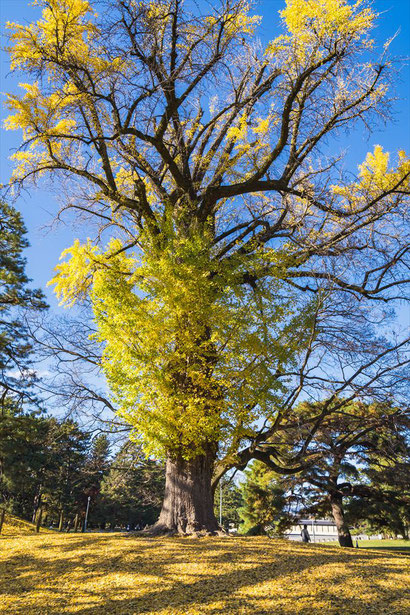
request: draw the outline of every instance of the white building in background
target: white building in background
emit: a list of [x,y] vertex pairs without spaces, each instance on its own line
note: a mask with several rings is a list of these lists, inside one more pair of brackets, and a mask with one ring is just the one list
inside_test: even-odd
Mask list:
[[284,537],[290,540],[297,541],[302,541],[301,532],[305,524],[310,535],[311,542],[333,542],[338,540],[338,535],[336,526],[334,522],[330,520],[320,519],[301,519],[294,525],[284,533]]
[[[306,525],[310,536],[311,542],[331,542],[338,541],[338,535],[336,526],[334,522],[330,520],[320,519],[301,519],[289,529],[284,532],[284,537],[290,540],[297,541],[302,541],[301,532],[305,524]],[[355,544],[356,539],[360,541],[369,540],[375,540],[384,538],[381,534],[374,535],[360,534],[356,534],[351,536],[353,541]]]

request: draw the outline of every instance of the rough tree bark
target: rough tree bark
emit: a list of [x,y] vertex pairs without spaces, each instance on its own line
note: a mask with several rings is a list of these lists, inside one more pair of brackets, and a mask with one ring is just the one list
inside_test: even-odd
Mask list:
[[207,534],[214,535],[221,532],[213,510],[213,493],[211,482],[215,455],[209,454],[198,456],[191,460],[187,461],[181,458],[174,458],[168,457],[166,464],[166,476],[165,493],[162,508],[158,522],[147,531],[152,534]]
[[340,546],[345,547],[353,547],[353,543],[349,528],[345,520],[342,502],[342,495],[334,493],[330,495],[330,500],[332,512],[334,518],[338,533],[338,537]]

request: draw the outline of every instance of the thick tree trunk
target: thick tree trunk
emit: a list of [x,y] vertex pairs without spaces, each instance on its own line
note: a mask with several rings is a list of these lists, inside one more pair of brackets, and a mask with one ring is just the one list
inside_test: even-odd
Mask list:
[[338,537],[340,546],[345,547],[353,547],[353,543],[349,528],[345,521],[343,508],[342,503],[342,497],[337,494],[332,494],[330,497],[330,501],[333,515],[337,529],[338,533]]
[[220,530],[213,509],[213,494],[211,484],[214,456],[210,454],[199,456],[189,461],[180,458],[176,459],[169,457],[166,464],[166,476],[165,493],[162,508],[158,522],[148,530],[153,534],[162,534],[166,533],[188,535],[217,534]]

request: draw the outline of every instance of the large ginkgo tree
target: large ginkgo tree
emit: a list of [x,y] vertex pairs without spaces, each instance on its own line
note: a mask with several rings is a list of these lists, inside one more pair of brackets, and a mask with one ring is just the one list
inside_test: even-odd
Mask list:
[[[329,405],[322,405],[322,417],[337,399],[373,393],[378,382],[386,389],[399,381],[404,341],[387,342],[371,332],[372,304],[383,305],[399,296],[406,276],[405,214],[409,187],[410,161],[402,150],[392,157],[377,145],[354,173],[347,174],[339,137],[388,115],[391,68],[387,55],[374,58],[371,31],[377,16],[367,3],[338,0],[287,0],[279,16],[283,33],[264,44],[256,37],[260,19],[245,0],[221,0],[209,4],[178,0],[37,0],[43,15],[32,25],[9,24],[12,69],[27,74],[21,95],[9,94],[7,128],[23,130],[23,145],[13,156],[15,168],[11,182],[15,189],[44,176],[55,176],[66,207],[78,211],[78,224],[89,225],[91,238],[65,249],[53,282],[63,304],[88,303],[96,325],[95,343],[103,348],[101,363],[118,413],[132,428],[132,438],[141,440],[147,453],[166,458],[166,490],[162,513],[153,531],[189,533],[219,531],[213,510],[213,486],[229,467],[243,467],[253,456],[267,461],[271,466],[295,472],[306,460],[309,442],[291,459],[284,460],[269,442],[271,434],[285,428],[287,413],[307,387],[325,387]],[[378,310],[380,323],[387,312]]]

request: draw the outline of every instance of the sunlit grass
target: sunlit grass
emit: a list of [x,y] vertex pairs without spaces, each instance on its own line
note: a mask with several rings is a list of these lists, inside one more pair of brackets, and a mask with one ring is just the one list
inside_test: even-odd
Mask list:
[[404,540],[382,539],[380,540],[359,540],[359,548],[368,549],[382,549],[391,550],[392,552],[397,551],[410,554],[410,540]]
[[324,615],[338,613],[345,615],[375,614],[404,615],[410,612],[410,601],[404,598],[410,579],[409,568],[410,558],[404,556],[324,545],[312,545],[260,538],[185,539],[181,538],[152,539],[116,534],[75,534],[42,533],[0,537],[0,613],[11,615],[78,613],[84,615],[133,614],[142,613],[162,615],[237,614],[283,614]]

